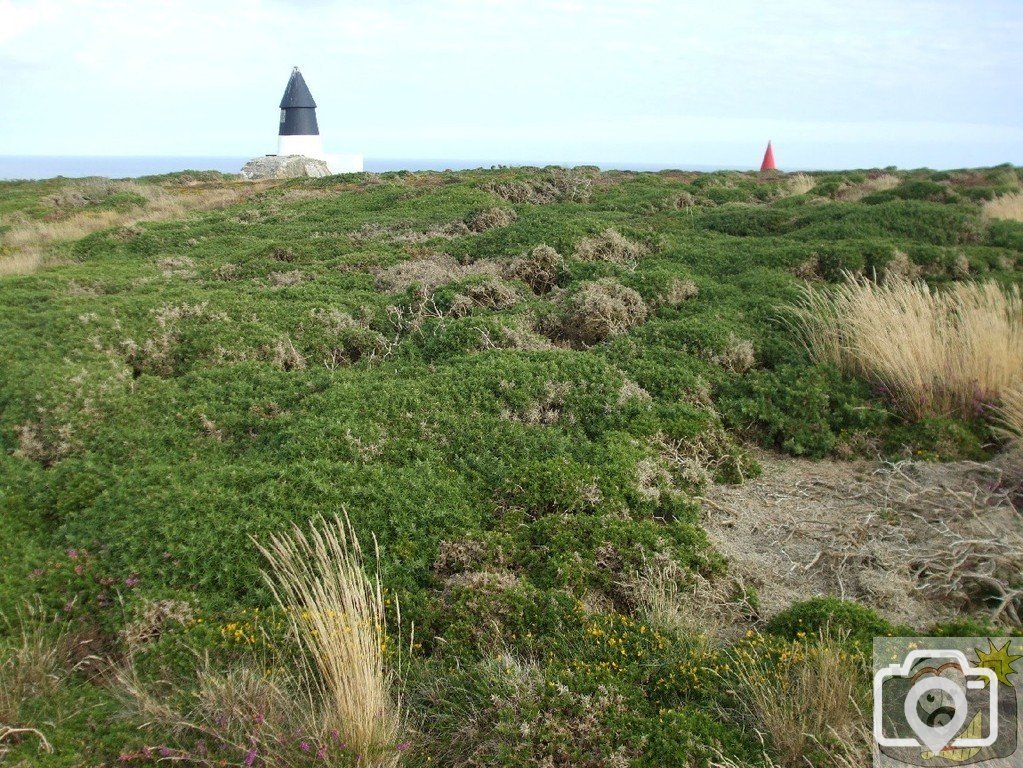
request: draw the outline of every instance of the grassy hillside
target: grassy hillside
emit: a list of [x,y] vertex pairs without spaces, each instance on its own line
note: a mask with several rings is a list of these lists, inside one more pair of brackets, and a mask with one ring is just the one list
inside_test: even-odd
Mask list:
[[[410,734],[386,757],[410,765],[707,765],[712,759],[763,765],[755,715],[744,706],[735,658],[784,659],[837,607],[849,625],[892,629],[860,606],[824,601],[779,618],[759,613],[755,585],[736,587],[700,523],[702,492],[712,483],[741,483],[758,475],[755,449],[811,458],[990,459],[1007,439],[993,413],[1003,395],[978,389],[972,408],[906,411],[879,380],[813,361],[787,308],[855,272],[873,280],[922,279],[937,289],[983,278],[1008,289],[1023,284],[1023,222],[985,214],[984,202],[1019,194],[1021,172],[1006,167],[962,172],[854,172],[762,178],[742,173],[601,173],[588,168],[363,174],[251,186],[212,174],[181,174],[129,183],[48,181],[0,183],[0,322],[0,612],[9,618],[5,643],[18,645],[27,601],[49,618],[38,631],[69,643],[56,684],[44,673],[0,723],[39,728],[55,749],[42,755],[32,733],[7,740],[11,765],[142,765],[173,756],[203,764],[264,765],[248,746],[201,738],[130,711],[111,671],[131,659],[142,682],[177,681],[165,695],[182,697],[203,654],[213,670],[286,666],[297,650],[259,572],[267,565],[253,542],[346,510],[367,552],[377,538],[392,635],[415,632],[402,674]],[[751,635],[712,643],[650,607],[668,581],[682,594],[695,584],[727,585],[722,601],[742,603]],[[357,764],[351,752],[291,734],[277,764]],[[838,746],[798,746],[815,765],[832,765]],[[993,606],[972,595],[961,613],[985,615]],[[767,738],[767,754],[786,765],[785,745]]]

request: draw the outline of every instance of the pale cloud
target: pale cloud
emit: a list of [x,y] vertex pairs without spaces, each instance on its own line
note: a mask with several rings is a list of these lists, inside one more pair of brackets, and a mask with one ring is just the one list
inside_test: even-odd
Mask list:
[[56,10],[54,4],[50,2],[16,2],[12,0],[0,0],[0,45],[15,39],[34,26],[47,22],[55,16]]

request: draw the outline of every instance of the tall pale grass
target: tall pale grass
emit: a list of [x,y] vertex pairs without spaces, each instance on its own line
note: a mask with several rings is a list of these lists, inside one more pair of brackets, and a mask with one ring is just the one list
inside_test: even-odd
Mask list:
[[816,185],[816,180],[807,174],[803,173],[797,173],[787,177],[786,181],[790,195],[800,195],[805,194],[812,190]]
[[1002,393],[1002,402],[999,411],[999,419],[1004,433],[1009,437],[1016,440],[1023,446],[1023,379],[1017,386]]
[[847,372],[879,383],[903,413],[915,417],[939,414],[976,415],[986,404],[997,400],[1012,384],[1023,379],[1023,300],[1017,287],[1003,288],[992,282],[954,284],[942,290],[931,290],[926,284],[893,277],[880,284],[849,275],[844,284],[830,291],[807,287],[793,313],[798,332],[815,360],[833,363]]
[[70,669],[70,644],[65,627],[55,628],[50,617],[37,606],[29,605],[20,611],[13,623],[0,616],[12,630],[10,639],[0,649],[0,762],[2,762],[5,744],[28,735],[38,738],[42,751],[53,751],[43,733],[26,721],[32,701],[54,694]]
[[[861,661],[843,648],[842,641],[823,632],[818,636],[799,643],[776,656],[756,644],[735,649],[729,657],[729,674],[733,680],[741,712],[757,732],[766,734],[781,766],[804,766],[808,753],[826,747],[831,767],[862,765],[869,762],[869,740],[861,704],[866,686],[866,676]],[[724,761],[721,766],[735,765]]]
[[47,249],[59,243],[76,240],[94,232],[107,228],[129,226],[146,221],[161,221],[181,218],[191,211],[217,209],[239,202],[254,191],[251,185],[240,185],[197,190],[185,189],[162,195],[153,195],[144,208],[129,211],[107,210],[79,212],[55,221],[26,221],[17,224],[1,236],[3,248],[11,252],[0,256],[0,276],[32,273],[44,263]]
[[350,747],[372,760],[374,765],[395,765],[399,756],[394,749],[404,728],[403,706],[395,673],[384,664],[387,642],[384,599],[378,572],[372,579],[366,575],[362,550],[347,516],[315,524],[308,535],[295,525],[289,534],[271,536],[268,545],[259,547],[270,565],[265,577],[280,605],[286,610],[293,630],[316,667],[317,675],[310,675],[322,701],[324,716],[333,720],[332,727],[341,733]]
[[1013,192],[998,197],[984,203],[982,209],[985,216],[989,218],[1023,221],[1023,192]]

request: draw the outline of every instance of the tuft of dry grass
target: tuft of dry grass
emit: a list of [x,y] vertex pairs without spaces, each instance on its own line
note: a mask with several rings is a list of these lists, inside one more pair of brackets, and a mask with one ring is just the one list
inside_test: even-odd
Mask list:
[[748,616],[755,610],[750,606],[741,582],[711,581],[678,565],[676,560],[657,554],[623,584],[635,601],[638,613],[651,627],[670,635],[695,641],[702,645],[714,644],[740,633],[748,624]]
[[[396,768],[408,743],[399,741],[405,732],[405,710],[394,671],[387,669],[388,643],[383,592],[379,576],[367,577],[363,553],[347,515],[315,523],[308,534],[294,526],[290,532],[271,536],[265,546],[256,545],[269,563],[264,575],[300,647],[280,656],[272,649],[270,658],[243,658],[227,669],[214,668],[207,656],[200,656],[193,676],[184,685],[172,681],[142,682],[130,651],[125,662],[111,668],[110,677],[128,712],[160,734],[171,734],[178,747],[166,751],[168,760],[197,765],[243,765],[308,766],[312,761],[347,765],[352,757],[368,768]],[[140,647],[168,620],[179,620],[188,614],[187,605],[168,603],[150,606],[140,615],[140,642],[127,644],[131,652]]]
[[842,647],[841,639],[823,633],[775,657],[758,649],[739,648],[730,655],[729,664],[740,708],[744,716],[758,732],[766,734],[781,766],[804,766],[807,753],[826,744],[830,766],[865,765],[869,760],[869,741],[864,716],[859,704],[866,686],[866,674],[861,661]]
[[892,275],[881,285],[848,274],[846,282],[831,292],[804,287],[802,299],[793,310],[795,326],[815,360],[832,363],[849,373],[867,378],[881,385],[901,411],[913,417],[952,413],[973,417],[987,403],[998,400],[1002,393],[1023,377],[1023,299],[1017,287],[1003,288],[992,282],[959,282],[935,291],[922,282],[911,282]]
[[347,514],[329,521],[321,519],[307,535],[295,525],[290,533],[271,536],[266,546],[257,545],[269,563],[265,578],[279,604],[286,610],[293,631],[319,674],[309,676],[332,730],[338,730],[351,749],[371,758],[374,765],[393,766],[399,761],[395,748],[406,724],[395,673],[384,664],[387,645],[384,596],[378,572],[372,579],[366,575],[362,550]]
[[1023,192],[1013,192],[998,197],[983,204],[982,211],[987,218],[998,219],[1005,219],[1017,221],[1023,221]]
[[797,173],[790,176],[786,179],[787,190],[790,195],[802,195],[807,193],[815,187],[817,182],[814,178],[804,173]]
[[82,210],[56,221],[30,221],[18,224],[3,235],[3,247],[12,252],[0,257],[0,276],[32,273],[45,262],[47,250],[57,243],[79,239],[99,230],[116,227],[133,227],[140,222],[169,220],[182,218],[191,211],[222,208],[236,203],[257,191],[250,186],[233,185],[213,188],[178,190],[171,194],[153,195],[145,207],[131,210],[104,209],[96,211]]
[[70,668],[70,646],[65,627],[55,633],[51,618],[40,608],[30,605],[18,612],[16,619],[18,627],[8,645],[0,647],[0,763],[5,749],[4,744],[26,736],[33,736],[39,740],[41,750],[52,751],[43,733],[25,722],[27,707],[34,700],[53,694]]
[[998,412],[1001,429],[1008,437],[1023,445],[1023,380],[1013,388],[1007,390],[1002,393],[1002,402]]

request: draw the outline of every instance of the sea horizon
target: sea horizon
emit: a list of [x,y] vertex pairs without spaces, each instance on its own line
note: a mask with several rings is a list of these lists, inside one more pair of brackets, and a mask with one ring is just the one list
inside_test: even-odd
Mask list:
[[[0,181],[95,177],[131,178],[185,171],[216,171],[224,173],[238,173],[251,157],[232,156],[62,155],[0,155]],[[756,169],[750,166],[702,164],[673,162],[656,163],[572,160],[532,160],[432,158],[370,158],[365,158],[365,170],[369,172],[466,170],[497,167],[596,166],[602,170],[645,171],[679,170],[709,172],[723,170],[747,171]]]

